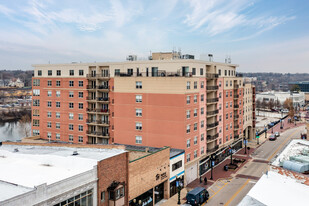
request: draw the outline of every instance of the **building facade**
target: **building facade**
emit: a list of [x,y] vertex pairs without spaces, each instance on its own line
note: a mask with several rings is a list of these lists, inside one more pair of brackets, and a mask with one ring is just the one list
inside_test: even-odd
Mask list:
[[[246,129],[244,125],[244,84],[242,78],[236,76],[236,65],[190,59],[184,59],[156,60],[157,56],[152,56],[154,60],[105,63],[42,65],[34,65],[33,92],[33,134],[54,141],[61,141],[85,144],[110,144],[117,143],[135,145],[158,147],[168,146],[185,150],[186,185],[208,169],[207,163],[209,155],[217,152],[243,138],[243,130],[250,129],[251,134],[254,127],[252,119],[246,120]],[[249,85],[251,93],[253,87]]]

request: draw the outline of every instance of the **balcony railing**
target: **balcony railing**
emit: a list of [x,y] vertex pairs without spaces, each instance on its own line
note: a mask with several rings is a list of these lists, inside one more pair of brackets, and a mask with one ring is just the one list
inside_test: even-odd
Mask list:
[[96,109],[94,108],[87,108],[87,112],[96,112]]
[[213,103],[218,102],[219,99],[217,98],[210,98],[212,99],[207,99],[207,103]]
[[95,101],[96,99],[92,97],[87,96],[89,97],[85,98],[90,101]]
[[207,114],[209,116],[218,114],[219,110],[216,110],[212,111],[208,111]]
[[108,102],[109,100],[109,98],[107,97],[97,97],[97,101],[101,101]]
[[234,119],[238,119],[239,117],[239,115],[234,115]]
[[108,137],[110,136],[109,133],[105,132],[97,132],[97,136]]
[[207,129],[210,129],[215,127],[218,126],[218,121],[216,121],[216,122],[208,124],[207,125]]
[[206,86],[206,89],[209,90],[218,90],[218,86]]
[[89,78],[97,78],[95,77],[104,78],[109,78],[110,77],[109,73],[107,74],[88,74],[86,75],[88,79]]
[[96,86],[94,85],[87,85],[87,89],[96,89]]
[[86,118],[86,123],[90,124],[93,123],[93,124],[97,122],[95,120],[87,119]]
[[86,134],[91,135],[96,135],[96,131],[91,131],[88,130],[87,129]]
[[96,123],[99,124],[109,125],[109,121],[107,121],[97,120]]
[[109,86],[103,85],[97,85],[96,87],[97,89],[101,89],[108,90],[109,88]]
[[238,104],[234,104],[234,108],[239,108],[239,105]]
[[238,139],[239,137],[239,135],[234,135],[234,139]]
[[122,72],[113,74],[117,77],[137,77],[141,76],[146,77],[192,77],[192,73],[190,72],[184,72],[186,73],[178,72],[167,72],[164,70],[159,70],[155,72],[136,72],[130,73]]
[[95,78],[96,76],[96,74],[87,74],[86,77],[89,78]]
[[238,130],[239,129],[239,125],[234,125],[234,130]]
[[234,84],[234,89],[239,89],[239,85]]
[[214,148],[207,149],[207,153],[211,153],[216,151],[219,147],[217,144]]
[[96,112],[103,113],[109,113],[109,109],[96,109]]
[[206,73],[206,78],[218,78],[219,75],[218,74],[210,73]]
[[215,133],[217,134],[210,136],[212,135],[207,135],[207,140],[210,141],[214,140],[218,138],[218,133]]
[[234,99],[239,98],[239,95],[237,93],[235,96],[234,94]]

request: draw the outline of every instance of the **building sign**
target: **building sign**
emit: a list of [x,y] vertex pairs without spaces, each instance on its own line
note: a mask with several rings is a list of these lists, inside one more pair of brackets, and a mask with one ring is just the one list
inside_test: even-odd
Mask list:
[[156,176],[156,180],[159,180],[161,176],[161,180],[165,179],[166,177],[167,179],[167,175],[166,172],[165,172],[161,174],[157,174]]

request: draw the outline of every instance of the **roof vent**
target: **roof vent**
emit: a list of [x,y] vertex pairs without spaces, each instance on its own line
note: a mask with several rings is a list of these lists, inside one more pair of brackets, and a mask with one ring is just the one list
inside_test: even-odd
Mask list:
[[78,152],[77,151],[73,151],[73,155],[78,155]]
[[16,148],[15,147],[14,152],[19,152],[18,148]]

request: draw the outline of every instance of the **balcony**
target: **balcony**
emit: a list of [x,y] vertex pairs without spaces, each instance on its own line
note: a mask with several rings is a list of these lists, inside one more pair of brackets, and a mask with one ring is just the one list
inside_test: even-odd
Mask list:
[[97,97],[97,99],[96,99],[98,102],[109,103],[109,98],[105,97]]
[[207,91],[213,91],[214,89],[214,91],[218,90],[218,86],[206,86]]
[[95,120],[87,119],[86,118],[86,123],[89,124],[96,124],[96,121]]
[[89,79],[95,79],[96,78],[96,74],[88,74],[85,76]]
[[110,74],[109,73],[107,74],[98,74],[96,75],[98,79],[109,79],[110,78]]
[[90,113],[95,113],[96,111],[96,109],[94,108],[87,108],[87,112]]
[[217,149],[218,151],[219,146],[217,144],[214,148],[208,149],[207,148],[207,153],[212,153],[216,151]]
[[95,90],[96,88],[96,86],[94,85],[87,85],[87,89],[90,90]]
[[109,109],[96,109],[96,112],[104,114],[109,114]]
[[234,104],[234,109],[238,109],[239,107],[239,105],[238,104]]
[[214,78],[218,78],[219,75],[218,74],[210,73],[206,73],[206,78],[213,79]]
[[239,117],[239,115],[234,115],[234,120],[237,120]]
[[216,127],[217,125],[218,127],[218,121],[216,121],[216,122],[208,124],[207,125],[207,129],[211,129]]
[[207,113],[207,117],[212,116],[218,114],[219,110],[214,110],[212,111],[207,111],[206,115]]
[[238,139],[239,137],[239,135],[234,135],[234,139]]
[[212,141],[217,139],[218,137],[218,133],[215,133],[217,134],[210,136],[212,135],[207,135],[207,141]]
[[107,121],[97,120],[96,123],[101,125],[108,126],[109,126],[109,121]]
[[114,73],[115,77],[192,77],[192,73],[191,72],[187,72],[183,73],[179,71],[180,72],[167,72],[164,70],[157,70],[159,71],[151,72],[138,72],[128,73],[124,72]]
[[97,136],[103,138],[109,138],[110,134],[109,136],[109,133],[103,132],[97,132]]
[[239,89],[239,85],[234,84],[234,89]]
[[238,130],[239,129],[239,125],[234,125],[234,130]]
[[207,104],[215,103],[218,102],[219,99],[217,98],[210,98],[212,99],[208,99],[206,100]]
[[239,95],[237,93],[235,96],[234,94],[234,99],[238,99],[239,97]]
[[87,96],[89,97],[85,98],[88,100],[86,101],[96,101],[96,99],[92,97]]
[[109,91],[109,86],[103,85],[98,85],[95,87],[99,90],[103,90],[107,92]]
[[86,134],[89,136],[96,136],[96,132],[94,131],[88,131],[87,129]]

